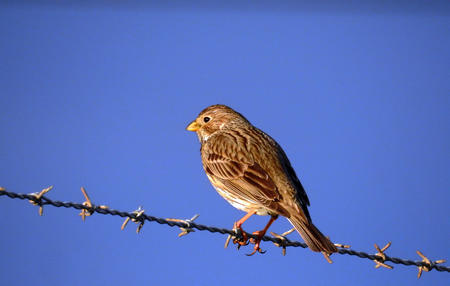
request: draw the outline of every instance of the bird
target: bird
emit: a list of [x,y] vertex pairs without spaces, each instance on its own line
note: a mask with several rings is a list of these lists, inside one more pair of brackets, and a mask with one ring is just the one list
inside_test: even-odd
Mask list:
[[270,220],[262,230],[253,233],[257,238],[249,241],[255,244],[252,255],[257,252],[264,253],[260,247],[261,240],[271,225],[280,215],[288,219],[311,250],[329,255],[337,251],[336,247],[312,222],[308,208],[310,201],[286,154],[278,143],[270,136],[251,124],[242,114],[225,105],[216,104],[203,109],[195,119],[185,128],[189,131],[196,132],[201,145],[200,151],[203,168],[211,184],[220,195],[234,207],[248,213],[234,224],[242,232],[243,240],[238,243],[244,245],[249,243],[248,237],[242,228],[242,224],[253,215],[270,215]]

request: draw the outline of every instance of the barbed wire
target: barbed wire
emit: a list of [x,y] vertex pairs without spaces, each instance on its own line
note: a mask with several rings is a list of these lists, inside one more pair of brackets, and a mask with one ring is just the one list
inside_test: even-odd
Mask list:
[[[39,193],[25,194],[6,191],[6,189],[0,187],[0,196],[6,196],[13,199],[29,200],[33,204],[39,206],[39,214],[42,215],[43,211],[43,206],[48,205],[56,207],[72,208],[81,210],[80,214],[84,220],[86,216],[90,216],[94,213],[105,215],[119,216],[127,219],[122,226],[122,230],[130,219],[139,224],[137,232],[141,229],[145,221],[154,222],[164,225],[181,228],[182,232],[179,237],[195,230],[206,231],[213,233],[228,234],[226,245],[231,237],[239,240],[243,238],[243,234],[239,230],[233,229],[228,229],[205,225],[192,222],[199,216],[197,215],[188,220],[174,219],[167,219],[145,214],[143,209],[140,208],[133,212],[128,212],[116,210],[103,205],[94,205],[90,200],[84,188],[81,188],[86,200],[84,203],[67,202],[53,200],[43,195],[51,190],[52,186],[43,190]],[[384,252],[392,243],[389,243],[381,249],[375,243],[375,247],[378,253],[374,254],[369,254],[365,252],[349,249],[349,246],[337,244],[339,254],[345,254],[371,260],[376,263],[376,268],[382,266],[386,268],[392,269],[392,266],[385,264],[385,262],[390,262],[407,266],[416,266],[419,270],[418,277],[419,279],[423,271],[430,271],[434,269],[441,272],[450,272],[450,266],[437,265],[446,262],[443,260],[431,261],[418,250],[417,254],[422,257],[422,261],[416,261],[387,256]],[[307,248],[307,244],[296,241],[292,241],[285,237],[292,230],[280,235],[273,233],[274,237],[268,236],[263,236],[260,240],[273,242],[276,245],[283,248],[284,255],[286,247],[298,247]],[[245,233],[247,237],[256,239],[258,236],[250,233]],[[331,263],[327,255],[324,254],[326,259]]]

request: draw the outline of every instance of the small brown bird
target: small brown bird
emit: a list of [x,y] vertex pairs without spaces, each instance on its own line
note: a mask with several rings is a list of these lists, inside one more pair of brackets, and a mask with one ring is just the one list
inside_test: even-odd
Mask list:
[[[187,130],[196,132],[201,144],[201,156],[204,169],[210,181],[219,194],[233,206],[248,213],[235,224],[243,233],[242,226],[243,222],[253,215],[271,215],[270,220],[264,229],[253,233],[259,237],[253,241],[255,245],[253,253],[261,252],[260,245],[261,239],[275,219],[280,215],[286,217],[295,228],[312,251],[323,252],[330,254],[337,251],[333,243],[320,232],[312,223],[308,209],[310,203],[306,193],[286,155],[278,143],[268,135],[254,126],[241,114],[224,105],[212,105],[203,110],[194,121],[187,126]],[[245,236],[244,241],[240,244],[245,244],[247,240]]]

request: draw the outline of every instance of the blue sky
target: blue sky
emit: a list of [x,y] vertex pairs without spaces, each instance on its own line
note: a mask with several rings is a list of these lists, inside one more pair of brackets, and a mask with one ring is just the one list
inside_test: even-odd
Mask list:
[[[199,223],[229,228],[243,213],[231,207],[212,188],[202,170],[197,137],[183,128],[206,106],[219,103],[226,104],[241,112],[254,124],[275,138],[284,148],[308,193],[311,203],[310,211],[315,224],[336,242],[347,243],[357,250],[374,252],[373,244],[393,243],[388,255],[417,260],[417,248],[433,259],[450,258],[449,185],[450,156],[449,5],[443,1],[401,1],[383,5],[371,1],[345,6],[329,0],[322,5],[283,1],[276,5],[265,2],[253,8],[249,3],[149,5],[139,1],[109,6],[100,0],[88,5],[47,3],[40,5],[23,2],[0,5],[0,135],[0,185],[12,191],[30,193],[54,184],[49,198],[81,202],[83,198],[79,188],[85,186],[94,202],[130,212],[142,204],[148,214],[163,217],[189,218],[196,213],[200,214]],[[1,235],[0,285],[80,285],[84,284],[217,285],[243,284],[274,285],[290,284],[320,285],[449,285],[449,273],[429,272],[417,281],[415,268],[396,265],[394,270],[374,269],[372,262],[342,255],[333,255],[334,264],[329,265],[322,256],[303,249],[288,249],[286,257],[273,244],[263,243],[266,255],[245,256],[251,249],[223,249],[225,236],[197,231],[182,238],[177,238],[178,230],[148,222],[138,236],[133,225],[120,232],[122,220],[116,217],[95,215],[82,222],[75,210],[45,208],[43,217],[37,216],[37,208],[27,203],[2,197],[0,201]],[[243,226],[250,231],[262,228],[267,217],[255,217]],[[280,233],[291,227],[282,217],[270,229]],[[300,240],[298,234],[291,234],[290,239]]]

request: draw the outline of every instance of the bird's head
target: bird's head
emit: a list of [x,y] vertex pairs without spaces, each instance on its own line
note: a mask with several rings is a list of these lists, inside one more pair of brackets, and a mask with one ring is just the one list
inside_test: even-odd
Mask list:
[[240,114],[229,107],[224,105],[213,105],[206,108],[202,111],[200,113],[195,120],[190,123],[186,128],[188,131],[192,131],[196,132],[199,138],[200,142],[206,142],[210,136],[217,131],[228,128],[232,128],[237,125],[245,125],[250,124],[247,119]]

